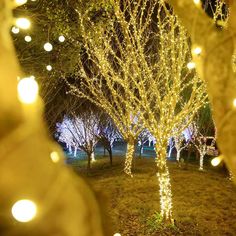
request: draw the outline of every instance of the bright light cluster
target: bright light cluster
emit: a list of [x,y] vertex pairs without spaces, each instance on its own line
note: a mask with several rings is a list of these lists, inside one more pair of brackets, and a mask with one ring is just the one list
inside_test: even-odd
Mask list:
[[202,48],[198,46],[196,47],[194,47],[192,51],[194,55],[200,55],[202,52]]
[[212,166],[216,167],[217,166],[220,164],[223,159],[223,156],[221,155],[217,157],[216,157],[213,159],[211,161]]
[[18,5],[19,6],[24,4],[27,3],[27,0],[15,0],[16,5]]
[[50,153],[50,157],[52,161],[52,162],[56,163],[59,162],[60,158],[59,154],[57,153],[59,152],[54,151]]
[[38,92],[39,88],[38,89],[38,84],[33,77],[22,78],[18,83],[17,89],[18,91],[18,97],[21,102],[25,104],[31,104],[35,102],[37,100],[38,96]]
[[24,200],[20,200],[15,203],[12,208],[12,214],[13,216],[17,221],[25,223],[31,221],[36,216],[37,212],[37,208],[36,204],[32,201],[31,200],[23,199]]
[[32,40],[31,36],[27,35],[28,36],[24,36],[26,37],[24,38],[26,42],[31,42]]
[[48,42],[44,44],[44,50],[48,52],[52,51],[53,47],[51,43]]
[[52,66],[51,65],[47,65],[46,68],[49,72],[50,71],[52,70]]

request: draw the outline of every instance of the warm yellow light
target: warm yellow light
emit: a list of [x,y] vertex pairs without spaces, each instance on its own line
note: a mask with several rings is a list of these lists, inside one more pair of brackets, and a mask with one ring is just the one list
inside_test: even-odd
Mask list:
[[20,18],[16,19],[16,26],[22,29],[26,29],[30,28],[31,23],[30,22],[28,19],[24,18]]
[[192,51],[194,53],[192,54],[199,55],[203,52],[202,51],[201,47],[194,47]]
[[31,36],[27,35],[28,36],[24,36],[26,37],[24,38],[26,42],[31,42],[32,40]]
[[121,236],[121,234],[120,233],[116,233],[112,236]]
[[200,4],[200,0],[193,0],[194,4],[199,5]]
[[18,5],[19,6],[24,4],[27,3],[27,0],[15,0],[16,5]]
[[64,42],[65,41],[65,37],[62,35],[61,36],[60,35],[58,39],[60,42]]
[[38,84],[34,79],[33,77],[30,77],[22,79],[18,82],[18,88],[17,86],[18,92],[18,97],[21,102],[26,104],[30,104],[34,103],[37,99],[38,95]]
[[28,222],[30,221],[36,216],[37,212],[37,208],[36,204],[32,201],[31,200],[23,199],[24,200],[20,200],[15,203],[12,208],[12,214],[15,219],[20,222]]
[[233,101],[233,105],[236,109],[236,97]]
[[55,163],[59,162],[60,158],[59,154],[57,153],[59,152],[54,151],[50,153],[51,160]]
[[221,162],[223,160],[223,156],[222,155],[217,157],[216,157],[213,159],[211,161],[212,166],[218,166]]
[[193,62],[190,62],[187,64],[187,68],[190,69],[190,70],[195,68],[196,66],[197,65]]
[[20,31],[21,30],[17,27],[13,26],[11,30],[13,32],[11,33],[18,34]]
[[49,51],[47,52],[52,51],[53,47],[51,43],[48,42],[44,44],[44,47],[45,51]]
[[46,68],[49,72],[50,71],[52,70],[52,66],[51,65],[47,65]]

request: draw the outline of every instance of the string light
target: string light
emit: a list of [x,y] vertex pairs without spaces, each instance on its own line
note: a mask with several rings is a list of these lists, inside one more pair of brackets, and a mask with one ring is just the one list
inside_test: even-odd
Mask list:
[[38,96],[38,84],[35,80],[35,79],[31,77],[21,79],[18,83],[17,89],[18,91],[18,97],[21,102],[27,104],[31,104],[35,102],[37,100]]
[[31,200],[23,199],[24,200],[20,200],[15,203],[12,208],[12,214],[15,219],[20,222],[24,222],[23,223],[31,221],[36,216],[37,212],[37,208],[36,204],[32,201]]
[[236,109],[236,97],[233,101],[233,105]]
[[26,18],[17,18],[16,21],[16,26],[22,29],[29,29],[31,25],[30,21]]
[[52,51],[53,47],[51,43],[48,42],[44,44],[44,50],[48,52]]
[[16,5],[18,5],[19,6],[24,4],[27,3],[27,0],[15,0]]
[[26,37],[24,38],[26,42],[31,42],[32,40],[31,36],[27,35],[28,36],[24,36]]
[[49,72],[50,71],[52,70],[52,66],[51,65],[47,65],[46,68]]
[[217,166],[220,164],[223,159],[223,155],[219,155],[221,156],[216,157],[213,159],[211,161],[212,166],[216,167]]
[[190,70],[195,68],[196,66],[197,65],[193,62],[190,62],[187,64],[187,68],[190,69]]
[[60,42],[64,42],[65,41],[65,37],[62,35],[61,36],[60,35],[58,39]]
[[59,152],[54,151],[50,153],[50,157],[53,162],[55,163],[59,162],[60,158],[59,154],[57,153]]
[[194,53],[192,54],[199,55],[203,52],[202,51],[201,47],[197,46],[198,47],[194,47],[192,51]]
[[14,26],[13,26],[11,30],[13,32],[11,33],[17,34],[21,31],[20,30],[18,27]]

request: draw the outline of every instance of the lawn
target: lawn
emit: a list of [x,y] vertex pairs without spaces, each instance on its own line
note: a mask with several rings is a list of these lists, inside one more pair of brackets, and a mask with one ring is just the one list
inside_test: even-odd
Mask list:
[[111,168],[107,159],[100,159],[93,164],[92,169],[88,175],[85,169],[85,161],[80,161],[74,162],[73,166],[78,173],[86,178],[98,195],[100,199],[102,207],[106,209],[109,219],[107,225],[113,233],[118,232],[123,236],[138,236],[161,235],[208,235],[220,236],[227,235],[236,235],[236,188],[231,181],[228,180],[226,174],[208,167],[208,171],[200,172],[197,165],[189,165],[187,170],[181,169],[173,162],[168,162],[171,178],[173,198],[173,208],[175,223],[175,227],[164,227],[158,223],[159,199],[159,190],[158,183],[155,172],[155,163],[153,159],[149,158],[135,159],[134,178],[130,178],[123,173],[123,158],[114,158],[114,163]]

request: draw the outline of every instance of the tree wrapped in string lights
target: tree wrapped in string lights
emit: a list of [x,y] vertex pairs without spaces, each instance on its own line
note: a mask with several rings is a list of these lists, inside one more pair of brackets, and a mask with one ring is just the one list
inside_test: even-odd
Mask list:
[[82,112],[82,114],[70,116],[65,116],[62,122],[57,124],[57,129],[58,137],[60,141],[65,141],[72,146],[74,146],[76,151],[78,148],[84,151],[87,155],[88,162],[87,167],[89,170],[91,166],[91,161],[95,161],[94,156],[95,147],[99,139],[101,131],[101,116],[90,110]]
[[[236,174],[236,157],[235,159],[236,147],[235,143],[236,121],[236,99],[235,60],[235,42],[236,38],[235,34],[236,26],[236,0],[229,0],[225,1],[228,7],[228,11],[231,14],[224,13],[220,26],[215,21],[208,17],[202,8],[201,1],[195,1],[183,0],[179,1],[173,0],[167,0],[174,7],[174,11],[178,14],[191,37],[193,58],[196,64],[196,67],[200,77],[207,82],[207,86],[210,102],[213,108],[213,115],[217,130],[217,142],[227,165],[234,175]],[[196,54],[196,48],[200,48],[199,53]],[[219,7],[217,11],[222,11]],[[221,13],[216,14],[221,15]]]
[[[172,200],[169,173],[166,163],[166,150],[169,138],[173,133],[174,127],[180,123],[188,116],[190,122],[197,110],[201,107],[205,100],[205,87],[196,74],[191,60],[188,36],[178,20],[164,2],[150,1],[146,0],[137,2],[123,0],[118,4],[114,5],[113,19],[108,27],[99,29],[93,34],[88,34],[84,27],[93,27],[94,23],[85,16],[80,14],[85,50],[83,57],[79,61],[78,78],[77,82],[79,86],[70,83],[72,93],[90,100],[106,110],[113,119],[122,135],[134,146],[134,136],[130,129],[135,130],[135,136],[144,127],[150,131],[156,140],[156,150],[157,174],[160,186],[161,215],[164,222],[173,222],[172,213]],[[139,119],[137,123],[130,119],[130,115]],[[96,40],[93,39],[96,34]]]
[[[38,88],[36,80],[32,77],[24,78],[19,68],[11,38],[9,34],[10,28],[15,22],[11,14],[14,3],[24,2],[26,1],[16,1],[0,0],[0,46],[1,50],[0,57],[0,88],[1,92],[0,135],[0,155],[1,163],[0,170],[1,174],[0,183],[0,188],[2,195],[0,210],[0,234],[3,235],[77,235],[86,236],[95,235],[100,236],[104,235],[100,213],[94,194],[82,180],[67,168],[64,165],[63,157],[59,148],[53,141],[49,139],[46,129],[42,120],[42,104],[38,94]],[[19,27],[25,27],[30,22],[23,18],[17,20]],[[72,217],[68,223],[68,216]],[[21,78],[17,82],[17,77]]]

